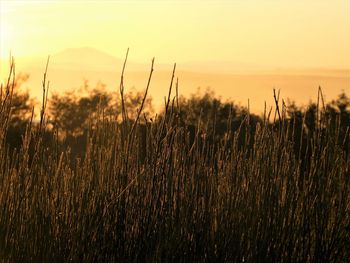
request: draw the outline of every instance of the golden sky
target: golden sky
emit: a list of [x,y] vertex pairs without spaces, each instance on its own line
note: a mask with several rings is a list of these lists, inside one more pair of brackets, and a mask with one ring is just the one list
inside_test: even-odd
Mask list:
[[130,47],[133,61],[148,62],[154,55],[159,62],[224,61],[250,64],[264,67],[301,68],[350,68],[350,1],[332,0],[327,1],[323,0],[266,1],[262,0],[226,1],[150,1],[144,0],[134,1],[52,0],[33,1],[29,0],[0,0],[0,27],[1,33],[0,52],[1,58],[8,58],[10,50],[15,57],[25,57],[44,56],[56,53],[67,48],[88,46],[104,51],[117,57],[124,57],[126,47]]
[[317,96],[318,86],[322,87],[327,100],[334,99],[341,91],[350,92],[350,0],[244,0],[220,1],[192,0],[164,1],[132,0],[127,1],[107,0],[0,0],[0,80],[7,78],[9,52],[16,58],[16,72],[28,73],[30,77],[25,86],[38,99],[41,95],[41,82],[47,56],[51,55],[49,70],[51,93],[79,87],[85,78],[93,85],[100,80],[112,90],[117,90],[122,61],[113,58],[123,59],[126,49],[130,47],[129,60],[126,72],[127,91],[133,87],[143,91],[148,76],[149,64],[152,58],[156,58],[155,71],[150,92],[155,104],[161,107],[170,81],[172,63],[178,62],[177,75],[180,82],[180,93],[186,96],[197,91],[198,86],[204,89],[209,87],[224,99],[230,98],[244,106],[249,98],[252,111],[258,112],[263,110],[265,101],[273,106],[272,88],[280,89],[283,98],[288,98],[304,105]]

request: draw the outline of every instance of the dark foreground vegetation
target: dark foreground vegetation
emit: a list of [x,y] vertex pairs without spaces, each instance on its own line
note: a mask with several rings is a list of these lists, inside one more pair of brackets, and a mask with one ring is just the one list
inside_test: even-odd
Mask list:
[[292,104],[286,106],[275,93],[276,108],[260,117],[250,114],[249,110],[221,100],[207,93],[186,99],[178,97],[177,83],[172,84],[162,113],[151,118],[152,107],[147,97],[148,84],[145,94],[124,94],[123,75],[121,80],[119,101],[114,101],[110,94],[96,90],[85,97],[76,97],[71,94],[54,96],[47,104],[47,84],[44,76],[43,87],[44,92],[39,121],[34,121],[29,97],[16,91],[19,82],[12,69],[7,85],[2,85],[0,111],[0,260],[6,262],[265,262],[346,262],[350,256],[350,175],[349,144],[350,102],[344,93],[335,101],[324,105],[321,92],[316,103],[303,110]]

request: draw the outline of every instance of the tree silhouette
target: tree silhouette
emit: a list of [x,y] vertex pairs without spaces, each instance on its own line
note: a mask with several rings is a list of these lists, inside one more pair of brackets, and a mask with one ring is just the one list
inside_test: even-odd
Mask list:
[[[76,90],[60,94],[56,93],[51,96],[49,103],[49,108],[52,125],[59,130],[64,137],[75,136],[81,136],[88,128],[93,128],[96,123],[103,118],[108,118],[117,121],[121,121],[121,101],[118,94],[111,92],[107,92],[104,85],[99,82],[94,89],[90,89],[87,82],[85,82],[82,90]],[[136,116],[136,109],[141,101],[143,94],[140,92],[134,92],[132,91],[124,95],[125,106],[127,110],[129,119],[134,119]],[[145,108],[144,112],[150,115],[153,111],[151,98],[148,98],[145,103]]]
[[[197,125],[199,120],[201,121],[202,125],[210,125],[206,128],[212,131],[215,129],[218,134],[222,134],[223,132],[227,130],[227,122],[230,117],[235,122],[239,122],[242,118],[247,112],[244,108],[236,105],[230,101],[222,102],[221,98],[217,97],[213,91],[208,88],[204,93],[198,92],[196,94],[192,94],[189,98],[181,97],[179,101],[179,113],[184,123],[192,125]],[[213,124],[212,120],[215,120],[215,126],[209,126]]]
[[112,95],[98,89],[93,89],[88,96],[79,97],[75,91],[62,94],[53,94],[49,102],[49,106],[51,121],[55,128],[59,129],[59,131],[64,133],[65,136],[79,136],[87,129],[95,124],[98,120],[100,112],[104,112],[108,115],[111,115],[113,111],[112,100]]

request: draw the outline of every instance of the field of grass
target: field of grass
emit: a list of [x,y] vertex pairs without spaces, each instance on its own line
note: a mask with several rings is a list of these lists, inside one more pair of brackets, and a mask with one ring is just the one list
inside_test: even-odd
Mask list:
[[[282,118],[273,123],[265,120],[252,127],[248,115],[242,122],[240,128],[233,131],[229,129],[219,140],[213,140],[214,135],[199,118],[193,137],[181,122],[176,100],[167,99],[165,113],[151,122],[142,121],[142,104],[137,112],[135,120],[128,120],[126,116],[121,124],[102,116],[89,133],[85,156],[72,162],[69,151],[61,151],[58,138],[49,144],[45,140],[46,125],[44,96],[40,123],[28,125],[21,148],[11,151],[5,141],[11,110],[12,75],[7,83],[2,87],[0,113],[0,257],[3,262],[221,262],[346,262],[350,256],[350,160],[343,141],[339,139],[337,125],[331,125],[319,109],[317,128],[313,134],[302,127],[298,128],[284,116],[282,109],[276,108],[276,114]],[[292,136],[297,133],[305,137],[296,148]],[[145,129],[146,139],[141,136],[140,129]],[[233,119],[227,118],[227,128],[231,125]],[[123,79],[120,90],[123,95]],[[308,156],[301,156],[306,151]],[[253,129],[254,133],[246,132]]]

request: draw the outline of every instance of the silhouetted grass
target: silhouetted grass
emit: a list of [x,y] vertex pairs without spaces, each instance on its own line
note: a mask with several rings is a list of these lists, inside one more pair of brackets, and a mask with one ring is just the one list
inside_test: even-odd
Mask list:
[[[186,126],[180,125],[176,104],[170,100],[171,90],[162,117],[144,125],[140,125],[142,106],[137,112],[135,121],[127,120],[127,109],[123,109],[124,120],[122,125],[103,118],[90,133],[84,157],[71,164],[70,152],[59,152],[57,144],[48,145],[44,143],[46,97],[44,92],[43,105],[40,124],[28,126],[22,145],[18,150],[11,154],[4,140],[10,115],[11,93],[11,75],[1,95],[0,139],[0,258],[5,262],[165,262],[196,262],[200,261],[237,262],[346,262],[350,255],[350,228],[349,159],[336,136],[338,128],[329,126],[326,118],[320,118],[316,132],[307,136],[308,158],[299,157],[291,137],[293,133],[299,132],[305,135],[307,130],[296,131],[292,123],[279,114],[280,120],[272,124],[266,121],[257,124],[253,138],[244,130],[251,129],[248,115],[239,129],[233,132],[229,130],[217,143],[213,143],[209,133],[199,119],[193,140]],[[139,152],[144,145],[139,129],[145,129],[146,139],[146,148]],[[123,76],[120,89],[123,95]],[[232,119],[228,119],[228,128]]]

